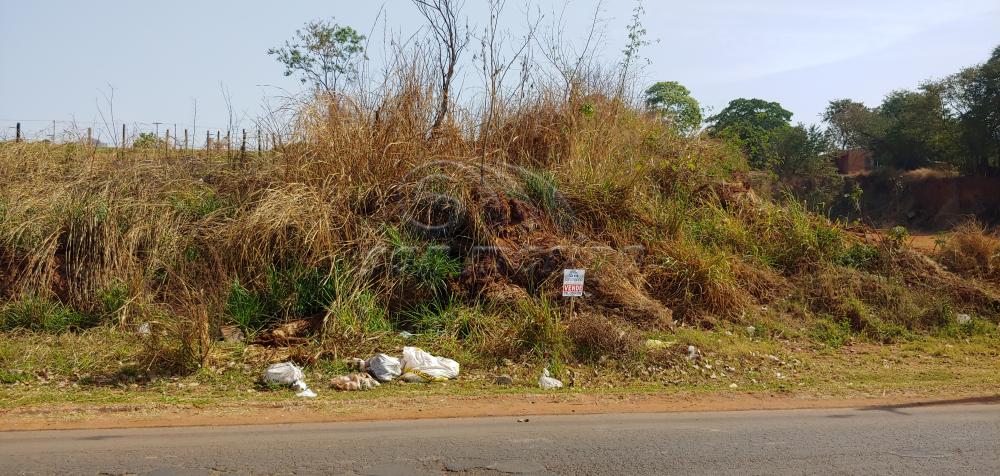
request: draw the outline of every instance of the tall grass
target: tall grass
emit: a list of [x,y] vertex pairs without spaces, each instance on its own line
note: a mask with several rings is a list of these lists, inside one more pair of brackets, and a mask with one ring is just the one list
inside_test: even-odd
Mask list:
[[[897,337],[890,325],[919,330],[927,327],[936,302],[962,309],[968,296],[975,295],[977,318],[996,321],[1000,312],[1000,292],[943,271],[931,273],[904,250],[890,256],[791,200],[776,202],[758,198],[743,179],[747,164],[734,145],[702,137],[687,137],[604,87],[615,82],[594,70],[568,91],[540,81],[533,92],[496,106],[488,141],[477,113],[458,109],[440,129],[431,131],[436,102],[431,68],[404,57],[365,95],[316,98],[299,107],[282,146],[236,164],[215,151],[199,151],[168,159],[150,150],[105,151],[44,144],[0,143],[0,313],[4,328],[62,332],[97,323],[127,329],[144,322],[159,322],[175,343],[152,346],[196,363],[206,359],[209,335],[228,322],[250,336],[294,318],[320,322],[315,341],[336,349],[374,347],[403,329],[467,346],[480,356],[555,360],[576,356],[593,360],[604,354],[632,355],[639,335],[682,324],[710,326],[726,321],[752,321],[762,306],[792,301],[814,319],[829,323],[821,334],[836,342],[842,320],[856,321],[850,329],[883,340]],[[588,279],[578,322],[564,322],[566,302],[558,296],[562,269],[567,267],[587,268]]]

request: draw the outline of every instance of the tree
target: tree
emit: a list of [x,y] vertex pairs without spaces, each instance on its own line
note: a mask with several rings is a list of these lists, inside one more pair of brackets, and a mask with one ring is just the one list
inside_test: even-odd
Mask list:
[[884,135],[884,125],[877,114],[862,103],[848,99],[830,101],[821,118],[828,126],[834,142],[839,148],[844,149],[862,148],[871,149],[873,142]]
[[267,54],[276,56],[277,61],[285,67],[284,76],[300,75],[301,83],[311,83],[316,90],[329,95],[334,94],[341,85],[341,80],[354,81],[357,75],[356,61],[363,57],[365,36],[360,34],[349,26],[343,26],[324,20],[315,20],[306,23],[302,29],[296,30],[294,40],[285,42],[283,47],[269,49]]
[[966,148],[967,158],[964,165],[968,172],[988,174],[1000,172],[1000,45],[994,49],[989,60],[984,64],[969,68],[947,79],[948,91],[945,96],[952,99],[950,103],[958,113],[961,126],[962,141]]
[[833,166],[830,157],[833,147],[830,133],[820,129],[817,125],[806,126],[800,123],[796,126],[780,129],[775,133],[773,143],[775,156],[779,159],[777,166],[781,174],[814,175]]
[[647,108],[660,114],[662,118],[669,122],[681,132],[687,134],[698,130],[702,121],[702,115],[698,101],[691,97],[688,89],[679,83],[672,81],[657,82],[645,91],[645,103]]
[[421,15],[425,18],[435,40],[436,53],[436,61],[440,79],[439,90],[440,94],[439,103],[431,129],[432,133],[438,130],[449,113],[451,88],[453,80],[461,54],[468,44],[469,40],[468,35],[462,35],[459,16],[465,2],[461,0],[412,0]]
[[775,132],[773,141],[774,155],[778,158],[775,168],[780,189],[807,203],[811,207],[818,211],[825,211],[836,202],[842,193],[843,181],[839,176],[831,156],[833,145],[830,132],[821,129],[817,126],[806,126],[799,124],[795,126],[779,129]]
[[711,124],[710,131],[713,136],[727,138],[739,144],[747,155],[751,166],[761,169],[771,167],[778,160],[773,143],[777,132],[790,127],[791,112],[786,110],[778,102],[770,102],[759,99],[750,99],[740,98],[731,101],[726,108],[707,119]]
[[872,152],[878,161],[903,169],[908,170],[927,166],[933,163],[957,163],[962,155],[961,148],[959,122],[946,107],[942,87],[936,83],[926,83],[917,91],[900,90],[890,93],[876,111],[885,123],[885,134],[872,142]]

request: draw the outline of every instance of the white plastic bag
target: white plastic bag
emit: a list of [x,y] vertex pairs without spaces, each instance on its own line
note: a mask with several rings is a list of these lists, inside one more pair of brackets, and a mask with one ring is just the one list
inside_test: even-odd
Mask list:
[[313,391],[307,388],[296,394],[296,397],[309,398],[316,398],[317,394]]
[[365,371],[380,382],[387,382],[399,377],[402,373],[402,365],[399,359],[380,353],[368,359],[365,363]]
[[289,385],[294,389],[299,391],[296,395],[297,397],[314,398],[318,395],[314,391],[310,390],[304,380],[304,374],[300,368],[290,362],[283,362],[270,365],[265,371],[262,377],[263,381],[268,384],[283,385]]
[[563,387],[563,383],[559,380],[550,376],[548,368],[545,368],[542,373],[538,381],[539,387],[544,390],[558,389]]
[[460,368],[458,362],[446,358],[433,356],[417,347],[404,347],[402,360],[403,368],[402,379],[408,382],[421,383],[445,381],[449,379],[457,378]]
[[262,378],[265,383],[283,385],[293,385],[304,379],[304,375],[300,368],[290,362],[283,362],[270,365],[265,371]]

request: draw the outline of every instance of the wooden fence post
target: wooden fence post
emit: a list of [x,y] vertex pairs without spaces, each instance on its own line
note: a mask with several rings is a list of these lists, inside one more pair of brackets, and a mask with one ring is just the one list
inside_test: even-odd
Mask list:
[[211,135],[209,130],[206,130],[206,140],[205,147],[206,151],[210,150],[211,148]]
[[168,128],[167,127],[166,132],[164,144],[164,149],[165,157],[169,157],[170,145],[170,129]]
[[188,149],[188,129],[185,128],[184,131],[184,144],[183,149],[186,150]]
[[257,150],[258,156],[261,154],[262,150],[262,146],[261,139],[262,141],[261,130],[257,129]]
[[89,146],[93,146],[92,132],[92,128],[88,126],[87,131],[87,142],[86,144],[89,148]]
[[123,150],[126,146],[127,139],[126,138],[126,126],[124,122],[122,125],[122,140],[121,147]]
[[21,142],[22,139],[21,134],[21,123],[17,121],[16,126],[16,133],[15,142]]

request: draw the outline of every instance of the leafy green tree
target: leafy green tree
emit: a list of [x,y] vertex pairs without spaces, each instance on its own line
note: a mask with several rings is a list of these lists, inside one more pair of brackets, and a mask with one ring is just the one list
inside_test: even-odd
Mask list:
[[864,148],[871,149],[874,142],[884,136],[884,122],[880,116],[862,103],[848,99],[830,101],[822,116],[823,121],[828,125],[832,140],[836,146],[842,149]]
[[825,173],[833,166],[830,155],[834,147],[830,132],[823,130],[816,125],[806,126],[801,123],[795,126],[781,129],[775,133],[773,144],[775,156],[779,159],[777,166],[779,172],[783,174],[812,175],[819,173]]
[[647,108],[658,113],[677,128],[681,132],[687,134],[698,130],[702,121],[702,116],[699,103],[690,95],[690,91],[682,85],[673,81],[657,82],[645,91],[645,103]]
[[945,80],[946,90],[946,97],[950,99],[950,104],[958,113],[961,126],[961,136],[967,155],[963,165],[966,170],[973,173],[990,174],[1000,173],[1000,45],[994,49],[989,60],[984,64],[969,68]]
[[286,41],[283,47],[269,49],[268,54],[276,57],[277,61],[285,67],[285,76],[299,75],[303,84],[309,83],[319,91],[331,95],[339,89],[341,81],[354,81],[357,75],[356,61],[363,57],[365,36],[348,26],[343,26],[324,20],[315,20],[306,23],[302,29],[296,31],[292,41]]
[[972,174],[1000,174],[1000,47],[996,47],[987,63],[967,68],[942,80],[925,82],[917,91],[901,90],[890,93],[877,108],[868,108],[860,103],[845,99],[830,102],[823,116],[838,146],[845,148],[861,147],[870,150],[878,162],[903,169],[909,169],[940,164],[950,165]]
[[814,211],[826,212],[840,200],[844,181],[839,175],[835,165],[831,158],[831,152],[834,148],[831,133],[814,125],[810,126],[798,125],[777,130],[773,140],[774,154],[778,158],[775,168],[778,178],[778,184],[781,190],[788,193],[807,204]]
[[759,99],[750,99],[740,98],[731,101],[728,106],[717,114],[708,118],[708,122],[711,123],[710,131],[712,135],[729,139],[739,144],[747,155],[751,166],[759,169],[770,168],[779,160],[775,152],[774,141],[778,132],[790,127],[790,120],[793,114],[776,102],[770,102]]
[[957,163],[962,153],[959,122],[945,105],[942,88],[938,83],[926,83],[917,91],[896,91],[889,94],[878,108],[877,112],[885,122],[885,134],[872,143],[872,151],[878,161],[906,170],[928,166],[934,163]]

